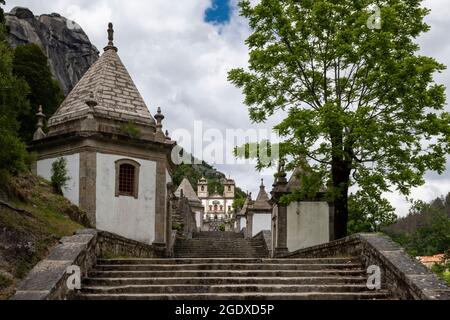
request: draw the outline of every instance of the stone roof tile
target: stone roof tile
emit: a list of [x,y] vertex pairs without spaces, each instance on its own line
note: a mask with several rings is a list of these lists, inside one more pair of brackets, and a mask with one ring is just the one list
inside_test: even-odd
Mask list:
[[85,102],[92,99],[92,93],[94,100],[98,104],[94,108],[94,115],[105,115],[104,111],[108,111],[107,117],[113,120],[126,121],[131,121],[145,125],[155,126],[155,122],[148,109],[143,99],[118,54],[116,50],[108,49],[103,54],[91,67],[82,78],[70,93],[55,113],[49,120],[49,127],[61,124],[65,122],[85,117],[90,109]]

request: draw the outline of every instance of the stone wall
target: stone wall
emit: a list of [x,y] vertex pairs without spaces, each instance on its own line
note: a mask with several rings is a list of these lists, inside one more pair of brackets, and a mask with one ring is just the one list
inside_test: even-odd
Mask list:
[[268,255],[270,258],[272,255],[272,236],[271,231],[266,230],[262,230],[264,231],[261,231],[252,238],[255,239],[260,239],[264,240],[265,245],[265,249],[267,250],[269,254]]
[[287,208],[287,247],[290,252],[301,249],[329,242],[330,238],[329,224],[330,216],[329,204],[325,201],[299,201],[290,203]]
[[155,258],[164,257],[164,251],[158,248],[136,241],[125,238],[118,235],[107,232],[102,231],[98,231],[98,237],[96,245],[96,257],[122,257],[145,258]]
[[349,237],[309,248],[299,250],[284,256],[286,258],[307,258],[351,256],[360,258],[366,268],[372,265],[380,266],[382,273],[382,282],[385,288],[393,294],[395,298],[413,300],[443,300],[450,299],[450,287],[448,286],[434,274],[418,261],[408,255],[400,246],[384,235],[378,234],[357,234]]
[[195,213],[193,212],[192,207],[188,199],[184,197],[173,197],[170,201],[170,207],[172,219],[172,229],[177,230],[177,237],[185,239],[191,239],[193,233],[197,231],[197,225],[195,217]]
[[86,277],[91,269],[95,266],[98,257],[118,256],[127,257],[131,256],[145,258],[161,257],[165,254],[152,246],[128,239],[107,232],[99,231],[92,229],[84,229],[78,231],[74,236],[61,238],[59,245],[53,248],[46,259],[43,260],[36,265],[22,282],[12,300],[61,300],[66,299],[70,292],[67,286],[67,280],[69,276],[67,273],[67,268],[74,265],[80,267],[81,277]]

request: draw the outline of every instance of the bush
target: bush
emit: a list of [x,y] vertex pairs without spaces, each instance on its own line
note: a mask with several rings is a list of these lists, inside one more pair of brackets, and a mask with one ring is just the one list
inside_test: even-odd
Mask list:
[[219,231],[224,232],[225,232],[226,228],[225,229],[225,224],[224,226],[223,224],[219,226]]
[[67,183],[70,179],[67,174],[67,168],[66,170],[67,163],[65,158],[59,158],[59,159],[52,163],[52,172],[51,183],[55,191],[59,194],[63,194],[62,190],[67,187]]
[[139,138],[140,134],[140,131],[138,127],[132,123],[131,122],[127,122],[127,123],[122,125],[120,128],[120,133],[126,136],[133,138]]

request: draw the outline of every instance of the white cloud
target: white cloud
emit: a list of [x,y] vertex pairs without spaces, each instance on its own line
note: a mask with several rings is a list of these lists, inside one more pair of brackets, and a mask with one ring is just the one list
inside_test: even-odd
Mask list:
[[[243,99],[241,92],[227,81],[227,70],[236,67],[245,67],[248,59],[247,50],[244,41],[249,33],[246,22],[234,10],[230,23],[220,28],[208,24],[203,21],[205,9],[210,6],[211,0],[188,0],[178,1],[156,0],[149,1],[139,0],[57,0],[53,1],[35,0],[7,0],[7,11],[16,5],[30,8],[36,14],[57,12],[79,23],[96,46],[101,50],[107,43],[106,30],[108,21],[114,22],[115,30],[115,44],[119,49],[119,53],[141,92],[150,110],[154,115],[157,105],[161,107],[166,117],[164,124],[171,132],[178,128],[185,128],[191,131],[194,120],[203,120],[206,127],[217,127],[224,132],[228,128],[271,127],[275,120],[265,125],[255,125],[250,122],[247,109],[242,103]],[[450,43],[446,41],[450,27],[448,0],[428,0],[424,3],[433,10],[427,20],[432,26],[431,32],[419,39],[424,53],[435,57],[445,64],[450,65]],[[218,168],[231,175],[243,189],[257,193],[260,177],[264,177],[269,191],[272,183],[272,172],[257,173],[252,166],[225,166],[218,166]],[[450,182],[448,172],[441,179],[431,175],[424,187],[413,191],[413,197],[429,200],[449,191]],[[399,196],[392,195],[388,197],[403,215],[408,207]],[[436,78],[446,84],[450,84],[450,73],[446,71]]]

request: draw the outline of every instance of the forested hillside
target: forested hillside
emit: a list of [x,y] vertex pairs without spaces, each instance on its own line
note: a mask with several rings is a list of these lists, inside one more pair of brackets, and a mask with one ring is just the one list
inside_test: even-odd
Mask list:
[[408,216],[399,219],[396,223],[384,228],[383,231],[390,235],[393,239],[400,243],[411,255],[418,256],[428,256],[445,252],[450,250],[450,193],[443,197],[438,198],[428,203],[418,202],[412,207]]

